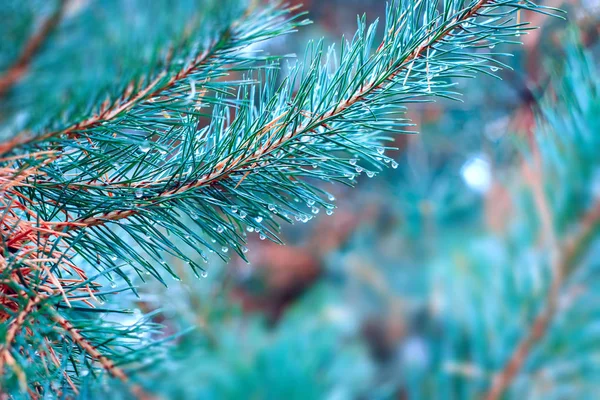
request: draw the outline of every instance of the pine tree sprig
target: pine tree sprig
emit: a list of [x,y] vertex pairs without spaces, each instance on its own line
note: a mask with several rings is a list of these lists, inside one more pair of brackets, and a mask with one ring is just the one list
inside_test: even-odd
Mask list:
[[[31,62],[44,43],[60,23],[68,0],[58,0],[58,3],[53,13],[41,23],[40,27],[28,40],[19,56],[15,61],[8,69],[0,75],[0,97],[4,96],[7,91],[21,79],[26,72]],[[4,153],[0,150],[0,154]]]

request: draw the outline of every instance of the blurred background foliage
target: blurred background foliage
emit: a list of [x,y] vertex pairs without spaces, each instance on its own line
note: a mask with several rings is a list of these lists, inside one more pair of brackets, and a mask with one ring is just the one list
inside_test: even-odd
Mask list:
[[[552,291],[554,264],[570,231],[576,230],[600,196],[599,148],[600,102],[598,66],[600,3],[596,0],[552,0],[544,3],[568,10],[568,22],[537,15],[523,16],[542,28],[522,37],[525,46],[511,46],[513,70],[500,71],[501,80],[483,76],[461,84],[466,102],[437,101],[410,108],[410,115],[421,133],[396,137],[396,163],[378,179],[361,178],[357,191],[338,186],[325,187],[339,198],[336,211],[308,224],[285,225],[282,234],[287,246],[278,246],[249,231],[249,264],[237,259],[224,266],[215,256],[206,277],[198,280],[180,264],[177,271],[184,280],[170,284],[168,290],[159,284],[140,286],[141,299],[132,299],[141,312],[163,310],[153,319],[165,325],[169,334],[192,327],[196,329],[180,338],[158,367],[139,370],[167,398],[336,399],[457,399],[480,398],[532,327],[551,294],[557,301],[543,335],[534,339],[509,387],[507,399],[592,399],[600,392],[600,333],[598,259],[600,248],[589,237],[580,257],[571,259],[558,293]],[[365,12],[371,20],[384,14],[384,0],[304,0],[304,7],[315,22],[298,33],[266,44],[273,53],[301,52],[307,40],[324,36],[333,40],[354,31],[356,15]]]

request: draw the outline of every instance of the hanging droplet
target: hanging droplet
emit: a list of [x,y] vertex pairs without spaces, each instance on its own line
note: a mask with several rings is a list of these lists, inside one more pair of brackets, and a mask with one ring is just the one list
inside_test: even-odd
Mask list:
[[255,219],[255,220],[257,223],[261,223],[263,221],[263,217],[261,216],[257,216]]
[[248,252],[248,248],[245,246],[244,245],[241,249],[243,253],[247,253]]
[[269,204],[268,206],[268,210],[272,212],[273,212],[277,209],[276,208],[273,204]]
[[362,167],[358,166],[355,168],[355,170],[359,175],[364,169]]
[[247,213],[246,212],[242,210],[242,211],[239,212],[240,218],[244,219],[247,215]]
[[394,169],[397,169],[398,167],[398,163],[396,161],[392,161],[391,163],[391,167]]
[[227,253],[229,249],[227,248],[229,247],[223,246],[221,249],[221,250],[223,253]]
[[266,236],[265,235],[261,233],[259,236],[260,241],[261,240],[265,240],[266,238]]
[[236,206],[232,206],[231,209],[233,213],[237,213],[238,211],[238,207]]
[[330,216],[335,212],[332,210],[327,210],[326,213],[329,217]]
[[203,270],[201,273],[201,277],[206,278],[208,276],[207,272]]
[[255,227],[249,226],[245,229],[249,232],[254,232],[255,229],[253,228]]
[[151,148],[150,144],[146,142],[147,143],[144,143],[139,146],[139,150],[144,153],[147,153]]
[[494,43],[493,43],[489,45],[490,50],[491,49],[495,48],[496,44]]
[[223,233],[224,229],[223,226],[218,226],[216,230],[218,233]]
[[385,148],[383,147],[377,147],[377,149],[376,150],[378,154],[383,155],[385,152]]
[[307,203],[310,207],[311,206],[315,204],[315,200],[311,200],[313,199],[309,200],[308,199]]
[[367,170],[366,175],[370,178],[374,177],[375,173],[372,171],[368,171]]
[[351,173],[347,173],[343,175],[345,175],[345,177],[346,177],[350,180],[354,180],[355,176],[355,175]]
[[318,214],[320,210],[318,207],[314,206],[313,206],[311,210],[313,214]]
[[499,68],[495,66],[491,66],[490,69],[492,72],[496,72],[500,69]]
[[111,288],[115,288],[117,286],[116,283],[111,281],[110,284]]
[[349,162],[350,165],[356,165],[358,161],[357,159],[350,159]]
[[334,201],[336,200],[335,196],[334,196],[330,194],[328,196],[328,200],[330,201]]
[[135,192],[135,196],[136,198],[140,198],[142,197],[144,193],[142,189],[137,189]]

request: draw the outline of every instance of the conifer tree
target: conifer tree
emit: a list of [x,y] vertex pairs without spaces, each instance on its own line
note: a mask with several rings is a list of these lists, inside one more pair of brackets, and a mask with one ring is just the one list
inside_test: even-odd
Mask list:
[[150,396],[138,369],[151,367],[168,340],[155,340],[160,328],[147,317],[128,325],[118,318],[99,317],[127,312],[122,305],[128,295],[137,294],[137,281],[177,279],[179,274],[168,262],[172,257],[182,260],[197,277],[205,276],[208,250],[225,259],[234,252],[244,259],[247,251],[245,232],[248,228],[275,242],[282,222],[305,222],[334,208],[334,197],[315,183],[321,181],[352,185],[361,173],[371,178],[388,165],[397,169],[398,163],[386,155],[390,135],[411,132],[411,123],[404,115],[405,107],[435,98],[458,98],[453,79],[497,72],[506,67],[494,49],[500,44],[513,42],[532,28],[519,16],[524,9],[553,15],[559,13],[526,0],[398,0],[389,3],[383,28],[361,16],[354,36],[329,47],[322,41],[308,44],[298,61],[261,53],[263,41],[295,32],[308,22],[294,8],[278,1],[181,1],[83,2],[60,0],[51,3],[11,2],[3,11],[3,49],[0,58],[0,199],[2,248],[0,253],[1,303],[0,368],[2,391],[13,398],[94,396],[109,379],[136,397]]

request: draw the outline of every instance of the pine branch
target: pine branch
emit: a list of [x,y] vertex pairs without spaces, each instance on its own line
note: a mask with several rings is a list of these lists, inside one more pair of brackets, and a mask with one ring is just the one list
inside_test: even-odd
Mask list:
[[[494,378],[491,386],[483,398],[490,400],[500,399],[521,371],[537,344],[552,331],[551,326],[558,313],[560,297],[568,278],[582,267],[582,258],[588,251],[600,228],[600,202],[595,195],[589,193],[594,178],[589,170],[597,167],[598,159],[587,150],[596,146],[589,142],[587,129],[592,133],[597,122],[597,116],[594,110],[600,98],[599,83],[596,72],[597,67],[589,62],[584,53],[569,51],[566,65],[571,72],[561,83],[551,105],[542,105],[540,119],[537,129],[537,141],[531,141],[531,154],[535,168],[526,167],[525,174],[532,193],[541,225],[541,233],[546,236],[546,247],[549,251],[551,279],[549,288],[541,304],[541,309]],[[547,187],[548,181],[557,186],[563,191],[562,196],[574,195],[578,198],[590,198],[590,205],[568,203],[568,224],[577,228],[574,233],[560,234],[560,226],[556,221],[561,219],[563,210],[556,203]],[[563,169],[567,164],[576,178],[568,182],[558,170]],[[571,96],[574,87],[583,92],[585,96]],[[556,147],[560,147],[562,158],[554,158]]]
[[[256,23],[257,18],[262,16],[266,12],[255,12],[256,4],[250,4],[243,14],[229,25],[206,49],[202,50],[189,61],[183,64],[179,69],[173,70],[173,60],[175,56],[172,50],[167,54],[163,69],[144,85],[139,86],[133,81],[128,84],[120,96],[115,100],[107,100],[102,104],[98,113],[84,120],[60,129],[36,135],[26,131],[18,134],[10,140],[0,144],[0,155],[7,154],[21,147],[40,142],[46,142],[56,137],[77,138],[95,128],[112,123],[121,116],[137,107],[147,105],[162,96],[170,96],[169,91],[200,73],[205,69],[207,73],[201,80],[205,90],[210,87],[209,83],[214,77],[215,65],[222,65],[224,61],[235,64],[245,63],[244,58],[236,59],[227,59],[228,55],[241,47],[244,40],[250,40],[257,43],[271,36],[276,32],[280,34],[285,33],[293,29],[293,25],[288,26],[293,20],[284,20],[279,16],[294,12],[299,7],[289,7],[273,17],[263,21],[265,25],[262,32],[250,34],[254,29],[253,25],[245,26],[252,22]],[[217,71],[218,76],[222,75],[224,71]],[[279,7],[278,1],[272,8]],[[189,36],[190,32],[184,37],[184,41]]]
[[[294,157],[303,157],[298,150],[299,146],[310,148],[311,143],[302,140],[316,141],[314,148],[328,143],[344,151],[342,142],[355,140],[354,149],[376,165],[376,158],[383,159],[382,154],[374,152],[374,142],[361,143],[365,137],[361,124],[374,132],[390,122],[385,116],[380,120],[370,109],[375,107],[392,109],[430,95],[453,96],[443,79],[449,76],[460,76],[459,69],[483,71],[482,62],[488,62],[486,55],[468,55],[462,50],[469,47],[495,46],[499,38],[492,38],[488,30],[502,37],[498,30],[507,29],[510,35],[528,30],[523,25],[507,26],[499,16],[490,19],[499,26],[481,24],[472,26],[486,26],[484,33],[475,32],[469,21],[501,6],[512,7],[509,2],[482,1],[455,11],[456,4],[449,1],[444,14],[435,16],[435,6],[419,2],[412,8],[397,8],[404,11],[389,18],[386,37],[369,60],[358,60],[359,55],[368,50],[367,45],[372,39],[373,28],[363,37],[365,28],[360,28],[355,40],[339,62],[341,67],[330,77],[320,76],[321,70],[318,56],[306,62],[306,76],[301,79],[300,90],[289,96],[285,91],[289,81],[279,90],[263,97],[259,102],[269,104],[279,101],[282,105],[273,110],[252,107],[242,102],[238,117],[227,126],[217,126],[224,132],[192,131],[191,135],[201,135],[209,140],[213,136],[223,138],[222,148],[231,147],[230,154],[221,154],[219,149],[193,162],[193,155],[185,155],[178,161],[172,152],[173,163],[156,168],[161,163],[159,155],[160,143],[148,143],[143,155],[131,164],[143,162],[152,168],[147,178],[116,182],[112,179],[100,185],[89,180],[79,183],[72,179],[67,186],[75,192],[98,193],[107,191],[110,196],[119,196],[128,192],[140,193],[143,200],[126,209],[118,208],[99,214],[75,218],[63,224],[68,230],[101,225],[155,212],[164,205],[176,203],[184,197],[202,196],[204,190],[224,190],[234,197],[245,197],[253,183],[247,181],[250,172],[275,170],[279,166],[289,169],[290,176],[296,182],[295,175],[305,175],[327,180],[326,175],[308,174],[305,170],[293,166]],[[401,33],[413,15],[431,15],[431,20],[413,35],[404,38]],[[327,91],[315,110],[306,108],[314,101],[303,88],[313,87],[320,78]],[[355,79],[362,83],[354,87],[342,81],[344,75],[360,74]],[[349,174],[337,165],[332,178],[339,180]],[[402,42],[407,49],[404,54],[396,54],[395,46]],[[359,113],[372,113],[373,119],[358,119]],[[303,73],[301,68],[290,74],[290,80]],[[363,135],[351,139],[346,132],[355,132]],[[482,45],[477,35],[487,39],[488,44]],[[258,210],[254,210],[261,220],[266,217]],[[514,10],[519,11],[526,5],[517,4]],[[218,107],[214,118],[224,111]],[[259,115],[256,119],[248,119],[247,115]],[[527,5],[530,9],[541,10],[537,6]],[[472,61],[476,66],[469,66],[466,60]],[[364,171],[364,167],[356,167],[357,172]],[[180,131],[178,138],[188,134]],[[399,128],[407,123],[395,123]],[[169,141],[184,140],[173,137]],[[240,137],[240,132],[250,132]],[[333,98],[334,89],[339,93]],[[267,80],[273,86],[275,80]],[[493,72],[499,67],[491,66]],[[162,175],[162,179],[151,178]],[[43,183],[48,190],[52,187]],[[187,167],[190,172],[182,172]]]
[[[16,61],[11,65],[7,71],[0,76],[0,97],[4,96],[12,86],[14,86],[24,75],[35,56],[48,38],[60,23],[65,8],[67,4],[67,0],[58,0],[58,4],[55,10],[41,25],[38,31],[30,37]],[[4,153],[0,150],[0,154]]]
[[580,256],[584,253],[589,244],[589,240],[597,231],[600,226],[600,200],[581,219],[581,228],[578,233],[559,244],[560,257],[552,264],[553,278],[548,292],[543,303],[543,309],[533,321],[529,330],[517,345],[502,369],[495,376],[491,387],[484,397],[488,400],[498,400],[511,384],[522,368],[532,350],[548,332],[557,311],[561,290],[565,281],[566,273],[571,272],[577,264]]

